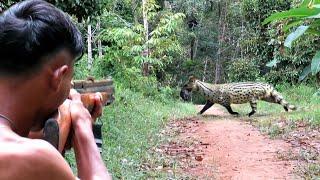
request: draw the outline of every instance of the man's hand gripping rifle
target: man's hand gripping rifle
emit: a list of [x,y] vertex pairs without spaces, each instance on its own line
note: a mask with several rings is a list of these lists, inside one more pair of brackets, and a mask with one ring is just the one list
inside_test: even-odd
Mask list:
[[[58,112],[54,117],[47,120],[41,133],[37,135],[30,135],[38,138],[39,136],[54,146],[60,153],[64,153],[66,145],[70,145],[71,131],[72,133],[71,124],[71,118],[69,110],[69,104],[65,103],[59,107]],[[96,92],[97,93],[98,91],[101,95],[101,101],[104,106],[111,104],[114,100],[114,88],[112,79],[100,80],[95,81],[91,78],[88,78],[88,80],[81,80],[73,81],[73,88],[81,94],[81,100],[84,105],[90,112],[94,109]],[[100,150],[102,144],[101,129],[101,124],[93,124],[93,131],[96,142]]]

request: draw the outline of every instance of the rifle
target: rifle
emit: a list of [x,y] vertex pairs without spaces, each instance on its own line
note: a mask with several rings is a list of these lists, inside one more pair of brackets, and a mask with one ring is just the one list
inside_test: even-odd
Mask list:
[[[55,147],[59,152],[63,154],[67,143],[70,137],[71,125],[71,119],[69,109],[69,103],[64,103],[59,107],[58,112],[55,116],[47,120],[41,133],[37,135],[33,135],[34,137],[37,136],[47,141]],[[93,78],[89,78],[86,80],[77,80],[73,81],[73,88],[77,90],[81,95],[81,100],[84,105],[90,112],[93,110],[95,101],[94,98],[96,92],[100,92],[102,96],[102,104],[105,106],[110,105],[114,100],[114,88],[112,79],[108,79],[95,81]],[[101,124],[93,124],[93,132],[95,137],[96,143],[101,151],[102,142],[101,135]]]

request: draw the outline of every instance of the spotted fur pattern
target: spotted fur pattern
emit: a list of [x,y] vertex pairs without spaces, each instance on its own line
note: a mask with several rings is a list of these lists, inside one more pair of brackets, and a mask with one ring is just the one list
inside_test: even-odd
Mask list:
[[291,110],[295,110],[296,107],[286,102],[280,93],[276,91],[272,85],[266,83],[254,82],[244,82],[224,84],[211,84],[200,81],[193,77],[190,77],[189,82],[181,89],[180,96],[185,100],[189,99],[190,93],[193,91],[198,91],[206,98],[207,102],[203,109],[198,113],[202,114],[215,103],[219,104],[223,106],[227,109],[229,113],[234,115],[239,114],[231,109],[231,104],[237,104],[250,103],[252,110],[249,114],[249,116],[253,115],[257,109],[257,101],[261,100],[282,105],[286,111]]

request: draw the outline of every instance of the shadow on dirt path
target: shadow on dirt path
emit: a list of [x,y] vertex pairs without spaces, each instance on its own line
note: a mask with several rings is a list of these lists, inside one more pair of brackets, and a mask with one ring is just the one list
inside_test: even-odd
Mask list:
[[[243,180],[276,179],[298,179],[293,175],[295,161],[284,160],[278,157],[284,152],[290,152],[290,144],[280,140],[270,140],[267,136],[263,135],[255,128],[245,121],[241,121],[241,117],[234,117],[230,115],[220,107],[214,106],[205,112],[203,116],[194,117],[198,123],[191,122],[186,126],[189,126],[189,130],[180,134],[181,139],[187,138],[196,139],[199,145],[194,149],[202,149],[194,151],[202,153],[193,154],[195,159],[194,164],[185,168],[184,172],[200,179],[239,179]],[[196,108],[201,109],[201,105]]]

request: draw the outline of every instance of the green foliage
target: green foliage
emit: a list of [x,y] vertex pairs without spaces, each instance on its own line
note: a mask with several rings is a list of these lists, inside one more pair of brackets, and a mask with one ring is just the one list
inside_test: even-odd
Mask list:
[[8,8],[12,5],[17,2],[21,2],[18,0],[4,0],[0,2],[0,13]]
[[[273,12],[281,11],[289,9],[292,2],[283,0],[277,1],[270,0],[266,1],[246,0],[241,2],[241,10],[239,14],[241,18],[242,24],[237,27],[241,27],[239,44],[241,52],[240,57],[246,59],[253,59],[256,66],[258,65],[260,80],[262,76],[270,76],[269,80],[273,83],[285,82],[285,80],[292,80],[296,82],[298,78],[295,72],[286,75],[291,77],[281,80],[282,76],[281,75],[283,69],[288,67],[297,71],[301,70],[298,64],[303,64],[305,58],[300,57],[301,61],[292,64],[293,59],[296,55],[291,55],[291,52],[286,53],[283,49],[283,32],[281,32],[278,25],[274,25],[270,28],[262,25],[261,22]],[[233,73],[230,70],[228,74]],[[299,59],[300,58],[296,58],[295,61]],[[275,75],[278,77],[271,77]]]
[[210,12],[214,2],[210,1],[202,0],[174,0],[176,1],[172,1],[172,5],[175,7],[176,11],[185,13],[187,17],[198,19],[198,20],[204,17],[206,13]]
[[311,64],[311,71],[313,75],[317,74],[320,70],[320,51],[318,51],[313,58]]
[[298,106],[299,110],[299,111],[289,114],[288,117],[289,118],[296,121],[298,120],[302,120],[307,122],[316,127],[320,125],[320,112],[319,108],[320,100],[319,96],[314,95],[317,90],[316,87],[312,87],[305,85],[293,86],[289,86],[281,85],[283,86],[279,86],[280,90],[285,91],[284,96],[288,97],[288,101],[291,101]]
[[85,20],[86,20],[87,17],[92,17],[101,13],[104,1],[98,0],[46,0],[49,2],[53,4],[61,9],[66,12],[77,17],[80,20],[78,21]]
[[[274,47],[273,60],[269,62],[271,63],[272,61],[277,62],[271,68],[269,72],[266,75],[272,83],[282,83],[280,82],[296,83],[302,80],[308,76],[308,72],[312,71],[304,67],[308,66],[313,55],[313,54],[319,46],[315,43],[318,41],[310,37],[306,37],[302,39],[299,39],[299,43],[295,44],[291,49],[285,49],[283,46],[284,35],[279,36],[275,33],[271,38],[269,44]],[[283,71],[284,68],[287,71]]]
[[189,76],[193,75],[199,78],[201,78],[202,72],[201,72],[203,65],[202,63],[196,60],[195,60],[188,59],[184,60],[180,66],[182,70],[182,71],[186,72],[180,80],[183,80],[181,81],[186,82],[188,80]]
[[[159,60],[166,63],[166,64],[171,63],[173,59],[175,56],[179,56],[182,52],[181,46],[179,41],[178,41],[176,33],[175,33],[181,25],[183,18],[185,17],[184,14],[180,13],[172,14],[174,13],[167,13],[160,18],[159,23],[155,28],[150,34],[150,38],[148,42],[146,42],[146,44],[151,51],[152,52],[150,56]],[[161,65],[160,68],[162,67]]]
[[[308,179],[319,179],[320,177],[320,165],[318,163],[308,163],[304,168],[301,173],[302,173],[303,177],[303,178]],[[310,161],[312,162],[312,160]]]
[[[86,19],[87,17],[94,16],[101,13],[102,8],[104,4],[104,1],[96,0],[48,0],[46,1],[53,4],[65,12],[66,12],[77,17],[79,21]],[[0,2],[0,11],[1,13],[1,9],[6,9],[11,5],[14,3],[21,2],[21,0],[8,0]]]
[[299,77],[299,81],[301,81],[305,79],[308,75],[309,74],[311,73],[311,65],[310,65],[306,67],[305,67]]
[[285,46],[289,48],[291,48],[291,46],[292,42],[299,38],[301,36],[308,30],[309,26],[304,26],[302,25],[300,26],[292,33],[287,37],[284,43],[284,47]]
[[[186,17],[184,20],[184,26],[181,26],[177,32],[177,38],[182,46],[182,53],[174,58],[171,66],[164,68],[166,73],[160,75],[162,83],[173,85],[180,85],[191,74],[201,77],[206,77],[207,80],[211,81],[214,77],[214,65],[217,54],[217,37],[218,19],[217,15],[218,5],[218,1],[196,0],[197,1],[189,0],[176,0],[174,1],[169,1],[173,12],[178,13],[184,13]],[[203,71],[205,65],[207,68],[206,72]],[[171,79],[171,83],[167,82]]]
[[[303,24],[292,19],[285,21],[277,22],[267,25],[269,26],[262,25],[263,20],[268,21],[267,17],[271,17],[271,13],[276,12],[281,12],[288,9],[293,6],[294,7],[297,2],[289,1],[279,1],[273,2],[269,1],[263,2],[251,0],[247,0],[240,3],[242,4],[241,9],[246,20],[245,28],[241,43],[241,48],[245,50],[243,54],[244,57],[254,58],[256,65],[258,65],[262,76],[268,81],[272,83],[283,83],[281,82],[296,83],[303,78],[301,77],[307,77],[308,69],[304,69],[309,64],[313,54],[317,49],[318,45],[317,40],[312,36],[298,39],[304,32],[309,32],[311,27],[307,24]],[[286,31],[294,28],[295,32],[288,38],[287,37]],[[284,45],[290,46],[294,44],[291,49],[285,49]],[[299,39],[299,44],[293,43]],[[295,26],[299,26],[302,25],[299,29],[295,28]]]
[[274,70],[273,69],[268,72],[264,77],[264,78],[267,82],[271,82],[274,84],[280,84],[284,82],[287,82],[291,84],[295,84],[296,80],[299,75],[299,71],[293,67],[287,67],[285,71],[282,71],[280,70],[281,68]]
[[93,65],[91,70],[88,69],[87,58],[87,54],[84,54],[82,58],[82,59],[77,62],[76,62],[75,66],[74,79],[85,79],[90,76],[92,76],[98,79],[111,76],[113,75],[107,68],[105,65],[103,60],[99,58],[95,58],[93,62]]
[[268,131],[268,135],[273,138],[277,137],[282,134],[283,134],[283,130],[276,124],[272,124],[269,128]]
[[245,20],[249,20],[249,23],[258,27],[256,29],[261,28],[260,23],[273,12],[276,11],[282,11],[282,10],[290,8],[291,1],[289,0],[276,0],[278,1],[270,0],[261,1],[253,0],[245,0],[241,3],[242,7],[241,9],[244,13]]
[[143,30],[142,26],[135,26],[134,28],[124,27],[108,28],[104,29],[101,33],[101,40],[106,42],[111,45],[106,46],[105,50],[106,54],[104,56],[104,60],[107,64],[111,64],[116,72],[118,70],[122,71],[129,67],[134,67],[138,68],[141,64],[141,63],[148,58],[141,55],[144,48],[143,45]]
[[255,81],[259,77],[260,71],[254,60],[244,59],[235,59],[237,60],[233,60],[229,65],[227,69],[228,77],[231,82]]
[[291,18],[305,19],[306,18],[314,18],[311,16],[314,16],[320,13],[319,9],[318,8],[310,7],[299,7],[301,8],[296,8],[286,11],[275,13],[270,16],[264,20],[262,24],[264,25],[271,22],[284,19]]
[[[122,83],[128,85],[129,88],[134,88],[139,87],[139,84],[146,82],[141,75],[142,64],[147,63],[151,64],[151,71],[154,76],[155,72],[163,71],[166,66],[172,63],[173,59],[182,53],[180,43],[177,38],[176,32],[181,25],[184,15],[181,13],[177,13],[165,12],[159,15],[154,14],[154,9],[159,7],[152,3],[148,6],[151,18],[149,20],[153,27],[148,41],[145,40],[145,34],[143,25],[136,23],[132,23],[125,20],[115,13],[111,12],[106,12],[101,18],[103,29],[100,33],[99,37],[105,45],[105,53],[100,67],[105,67],[112,75],[112,76],[128,83]],[[149,52],[149,56],[145,55],[147,49]],[[132,82],[137,82],[137,84],[132,84]]]
[[[290,10],[276,13],[273,14],[263,21],[263,25],[271,22],[275,22],[279,20],[290,19],[290,24],[285,28],[290,30],[290,28],[300,24],[307,24],[305,25],[301,25],[286,38],[285,45],[290,48],[293,41],[297,40],[301,36],[306,33],[319,35],[319,20],[318,20],[320,12],[320,2],[312,0],[304,0],[300,7],[291,9]],[[307,76],[308,73],[312,72],[313,75],[317,74],[320,70],[319,61],[319,52],[317,52],[312,59],[311,64],[311,71],[305,70],[301,76],[300,74],[300,80]]]

